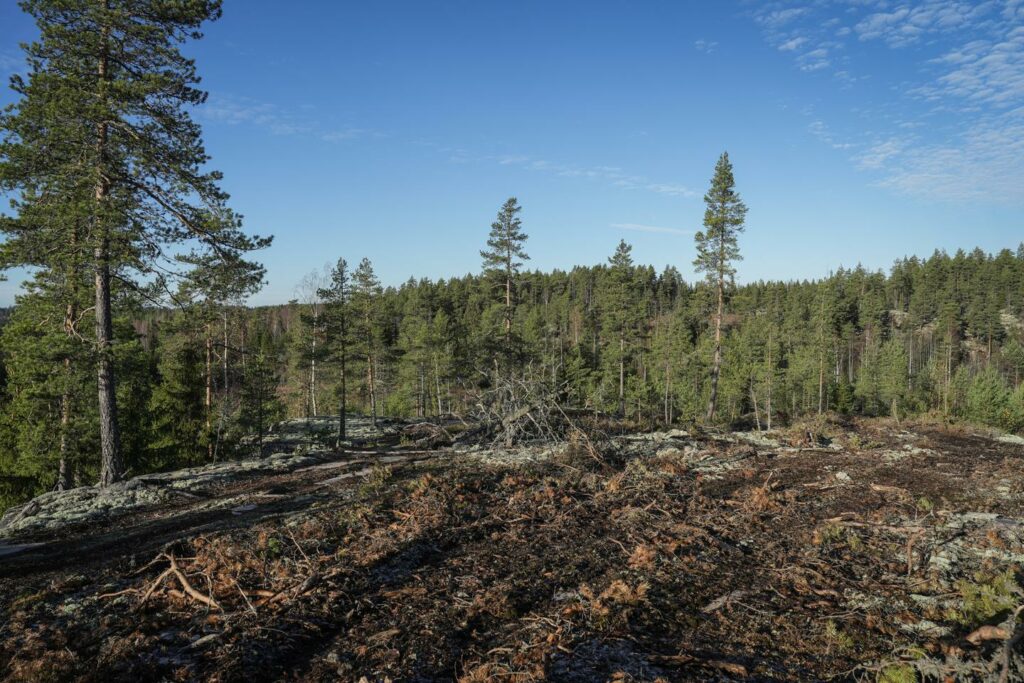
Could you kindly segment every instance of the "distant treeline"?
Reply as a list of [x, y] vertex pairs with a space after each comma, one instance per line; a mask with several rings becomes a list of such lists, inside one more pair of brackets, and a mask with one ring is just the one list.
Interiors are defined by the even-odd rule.
[[[493, 380], [496, 349], [511, 342], [516, 376], [560, 389], [567, 405], [609, 412], [649, 425], [688, 423], [702, 418], [708, 395], [715, 297], [712, 285], [687, 283], [673, 267], [660, 272], [630, 262], [628, 245], [621, 245], [612, 263], [563, 271], [521, 273], [515, 282], [512, 327], [506, 336], [504, 282], [492, 275], [408, 282], [400, 287], [379, 287], [367, 260], [360, 264], [344, 297], [332, 297], [330, 274], [312, 274], [303, 284], [301, 298], [285, 306], [196, 308], [177, 311], [136, 308], [133, 321], [122, 317], [115, 336], [123, 437], [131, 473], [202, 463], [239, 454], [244, 440], [282, 417], [338, 414], [341, 362], [345, 360], [348, 410], [385, 415], [430, 417], [468, 411], [479, 390]], [[1016, 431], [1024, 428], [1024, 245], [991, 256], [979, 250], [900, 260], [887, 274], [855, 268], [812, 282], [761, 282], [740, 286], [730, 293], [724, 327], [719, 420], [765, 427], [823, 411], [900, 417], [931, 412]], [[98, 467], [95, 380], [87, 365], [73, 374], [75, 402], [68, 429], [58, 429], [67, 376], [62, 367], [66, 334], [41, 323], [37, 307], [15, 307], [0, 339], [3, 356], [0, 471], [6, 477], [8, 502], [55, 485], [59, 452], [75, 453], [67, 464], [80, 482], [94, 481]]]
[[[980, 250], [900, 260], [887, 274], [856, 268], [810, 282], [760, 282], [739, 287], [728, 295], [719, 404], [721, 421], [768, 424], [829, 410], [868, 415], [945, 414], [1011, 430], [1024, 429], [1024, 245], [989, 256]], [[637, 422], [666, 424], [699, 420], [707, 403], [715, 288], [685, 282], [676, 269], [633, 265], [619, 247], [616, 263], [548, 273], [526, 272], [518, 277], [512, 327], [517, 373], [530, 381], [544, 381], [561, 388], [568, 404], [622, 415]], [[491, 381], [496, 346], [502, 344], [504, 304], [495, 293], [503, 283], [485, 275], [438, 281], [411, 280], [399, 287], [352, 293], [345, 351], [348, 366], [348, 406], [370, 412], [371, 393], [382, 415], [426, 416], [467, 411], [478, 387]], [[239, 313], [246, 320], [235, 328], [251, 339], [259, 335], [276, 364], [280, 395], [287, 415], [337, 414], [340, 337], [326, 297]]]

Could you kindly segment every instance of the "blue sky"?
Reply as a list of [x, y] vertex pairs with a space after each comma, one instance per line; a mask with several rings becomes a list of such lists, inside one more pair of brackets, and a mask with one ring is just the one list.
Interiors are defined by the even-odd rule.
[[[477, 271], [490, 221], [508, 195], [520, 198], [532, 268], [549, 269], [604, 261], [622, 237], [634, 245], [634, 259], [660, 268], [670, 263], [692, 278], [693, 238], [703, 216], [702, 196], [719, 152], [729, 150], [740, 191], [749, 207], [740, 280], [817, 278], [842, 265], [886, 268], [902, 254], [929, 255], [933, 249], [1016, 247], [1024, 238], [1024, 0], [980, 2], [849, 0], [799, 2], [604, 2], [376, 1], [372, 2], [225, 0], [223, 19], [206, 27], [206, 39], [185, 49], [196, 58], [211, 99], [197, 111], [213, 161], [249, 231], [275, 234], [274, 246], [259, 256], [267, 266], [269, 284], [253, 303], [286, 302], [304, 274], [344, 255], [352, 263], [368, 255], [386, 284], [398, 284], [410, 276], [440, 278]], [[22, 67], [17, 42], [32, 38], [35, 29], [10, 0], [0, 3], [0, 70], [6, 76]], [[0, 304], [11, 303], [18, 275], [0, 286]]]

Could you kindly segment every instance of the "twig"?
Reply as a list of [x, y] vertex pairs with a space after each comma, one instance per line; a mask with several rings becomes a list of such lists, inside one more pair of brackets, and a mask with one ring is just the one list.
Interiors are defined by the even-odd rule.
[[1008, 640], [1004, 646], [1001, 657], [1001, 662], [1002, 666], [999, 681], [999, 683], [1006, 683], [1009, 679], [1011, 660], [1011, 656], [1014, 650], [1024, 636], [1024, 630], [1017, 626], [1017, 621], [1021, 613], [1024, 612], [1024, 604], [1015, 609], [1011, 622], [1014, 627], [1013, 636]]
[[184, 574], [178, 567], [173, 556], [167, 555], [171, 565], [171, 570], [179, 581], [182, 587], [187, 594], [195, 600], [215, 609], [221, 609], [219, 603], [211, 597], [207, 597], [195, 589]]
[[136, 588], [128, 588], [123, 590], [115, 592], [107, 593], [100, 594], [95, 597], [98, 599], [104, 599], [116, 597], [127, 594], [132, 593], [136, 593], [140, 590]]
[[165, 578], [173, 572], [169, 567], [161, 573], [150, 585], [141, 599], [137, 609], [142, 607], [148, 599]]
[[291, 529], [288, 529], [289, 536], [293, 542], [296, 547], [302, 555], [306, 562], [309, 563], [310, 561], [309, 557], [304, 551], [296, 539]]
[[257, 614], [257, 611], [248, 597], [239, 585], [236, 579], [232, 578], [232, 582], [245, 601], [249, 609], [253, 614]]

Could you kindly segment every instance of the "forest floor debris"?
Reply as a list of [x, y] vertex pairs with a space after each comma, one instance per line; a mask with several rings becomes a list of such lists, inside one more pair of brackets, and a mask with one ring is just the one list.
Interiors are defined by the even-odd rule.
[[[333, 436], [337, 430], [337, 418], [292, 419], [278, 424], [264, 443], [265, 457], [254, 456], [196, 467], [134, 477], [105, 488], [87, 486], [44, 494], [23, 505], [7, 510], [0, 518], [0, 539], [51, 530], [66, 530], [71, 527], [106, 521], [114, 517], [184, 499], [197, 501], [210, 503], [205, 507], [216, 507], [224, 503], [224, 496], [216, 495], [224, 488], [244, 481], [276, 474], [286, 474], [323, 463], [326, 456], [335, 452]], [[349, 418], [349, 440], [342, 445], [350, 445], [395, 441], [399, 427], [394, 422], [383, 422], [375, 429], [368, 418]], [[344, 466], [348, 461], [330, 463], [331, 467]]]
[[117, 518], [73, 524], [74, 534], [46, 526], [12, 535], [6, 543], [42, 543], [0, 558], [0, 668], [6, 680], [387, 680], [532, 681], [781, 680], [1020, 680], [1024, 574], [1024, 447], [983, 433], [931, 424], [856, 421], [825, 426], [810, 443], [800, 430], [760, 435], [674, 431], [608, 438], [595, 455], [581, 441], [555, 446], [441, 448], [430, 453], [410, 450], [411, 443], [318, 457], [318, 462], [209, 485], [202, 500], [182, 498], [134, 508]]

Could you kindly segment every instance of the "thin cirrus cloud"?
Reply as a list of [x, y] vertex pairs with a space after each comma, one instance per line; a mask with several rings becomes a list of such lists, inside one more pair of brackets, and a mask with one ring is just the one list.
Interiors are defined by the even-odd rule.
[[635, 232], [639, 232], [659, 234], [680, 235], [686, 236], [693, 235], [695, 231], [671, 227], [657, 226], [634, 223], [612, 223], [609, 227], [615, 229]]
[[694, 46], [696, 50], [709, 54], [713, 54], [716, 50], [719, 44], [717, 41], [712, 41], [704, 39], [699, 39], [694, 42]]
[[275, 135], [289, 136], [294, 135], [310, 136], [328, 142], [340, 142], [366, 137], [382, 137], [383, 133], [371, 129], [352, 126], [333, 127], [324, 125], [307, 115], [287, 110], [275, 105], [244, 98], [224, 96], [210, 98], [204, 105], [197, 110], [196, 117], [205, 122], [229, 125], [247, 125], [264, 129]]
[[[504, 166], [512, 166], [565, 178], [577, 178], [601, 181], [619, 189], [630, 190], [640, 190], [673, 197], [694, 197], [697, 193], [687, 186], [678, 183], [653, 181], [643, 175], [631, 174], [616, 166], [601, 165], [595, 166], [583, 166], [554, 162], [544, 159], [539, 159], [524, 155], [482, 156], [481, 161], [492, 161]], [[462, 156], [452, 160], [467, 161], [468, 157]]]
[[[384, 133], [371, 129], [353, 126], [334, 128], [324, 126], [311, 117], [285, 110], [275, 105], [234, 97], [212, 98], [197, 111], [197, 117], [206, 122], [230, 125], [247, 125], [264, 129], [275, 135], [306, 135], [328, 142], [341, 142], [364, 138], [391, 137]], [[504, 166], [512, 166], [565, 178], [579, 178], [603, 181], [616, 188], [627, 190], [640, 190], [673, 197], [694, 197], [697, 193], [680, 183], [651, 180], [645, 176], [629, 173], [618, 167], [605, 165], [585, 166], [555, 162], [525, 155], [479, 155], [461, 147], [440, 144], [422, 139], [410, 141], [410, 144], [425, 146], [447, 156], [449, 162], [458, 164], [489, 162]]]
[[[868, 79], [893, 81], [888, 96], [873, 101], [869, 93], [862, 96], [864, 118], [837, 116], [828, 122], [810, 107], [808, 133], [836, 150], [847, 153], [854, 167], [872, 176], [871, 183], [910, 196], [956, 201], [984, 200], [1020, 206], [1024, 201], [1024, 0], [987, 0], [980, 2], [924, 0], [893, 3], [882, 0], [824, 0], [811, 6], [785, 0], [760, 6], [750, 13], [769, 45], [792, 58], [795, 67], [813, 77], [829, 74], [833, 85], [846, 90]], [[897, 68], [873, 73], [871, 65], [884, 61]]]
[[8, 74], [13, 73], [23, 66], [24, 66], [24, 60], [6, 52], [0, 52], [0, 73]]

